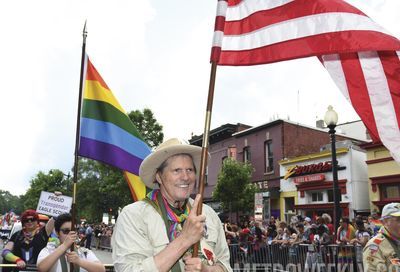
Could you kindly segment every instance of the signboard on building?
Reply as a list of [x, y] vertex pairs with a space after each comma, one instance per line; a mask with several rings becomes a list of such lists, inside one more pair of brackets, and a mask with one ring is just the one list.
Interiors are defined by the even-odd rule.
[[313, 175], [304, 176], [294, 177], [293, 180], [296, 185], [297, 184], [307, 182], [320, 181], [324, 181], [325, 179], [325, 175], [323, 174], [317, 174]]
[[263, 194], [262, 192], [260, 193], [255, 193], [255, 203], [254, 214], [255, 220], [262, 221], [263, 219], [263, 205], [264, 207], [263, 200]]
[[[323, 162], [305, 165], [295, 165], [287, 168], [284, 178], [285, 179], [292, 178], [292, 177], [309, 175], [319, 173], [323, 173], [332, 171], [332, 165], [331, 161], [325, 161], [327, 162]], [[347, 168], [344, 166], [338, 166], [338, 170], [342, 170]]]

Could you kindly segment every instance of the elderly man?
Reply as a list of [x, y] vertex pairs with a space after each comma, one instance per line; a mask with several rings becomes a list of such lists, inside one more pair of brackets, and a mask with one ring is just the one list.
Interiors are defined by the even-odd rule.
[[[174, 138], [163, 143], [141, 163], [139, 172], [141, 178], [148, 188], [153, 189], [144, 200], [136, 202], [125, 207], [118, 218], [112, 239], [113, 258], [116, 271], [212, 271], [232, 271], [229, 265], [229, 252], [221, 222], [215, 212], [208, 205], [203, 205], [203, 212], [200, 216], [195, 214], [200, 201], [199, 194], [194, 201], [189, 198], [196, 184], [196, 171], [200, 166], [201, 151], [200, 147], [190, 145]], [[191, 251], [193, 245], [200, 241], [199, 257], [193, 258]]]
[[364, 248], [363, 257], [364, 271], [372, 272], [377, 271], [400, 271], [400, 203], [391, 203], [386, 205], [385, 205], [382, 211], [382, 219], [383, 226], [379, 232], [375, 237], [371, 238]]

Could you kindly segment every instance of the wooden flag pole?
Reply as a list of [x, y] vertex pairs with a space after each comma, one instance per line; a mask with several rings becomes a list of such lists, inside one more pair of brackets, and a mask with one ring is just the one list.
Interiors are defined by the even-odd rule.
[[[211, 69], [209, 87], [206, 112], [205, 124], [202, 142], [202, 147], [201, 160], [199, 172], [199, 177], [198, 192], [200, 195], [200, 201], [197, 210], [197, 215], [200, 215], [202, 212], [203, 196], [204, 192], [205, 176], [207, 166], [208, 156], [208, 152], [209, 136], [211, 119], [213, 103], [215, 84], [216, 77], [217, 63], [215, 62], [211, 62]], [[194, 244], [193, 248], [192, 257], [198, 257], [199, 242]]]
[[[82, 54], [81, 59], [81, 69], [80, 74], [79, 93], [78, 103], [77, 116], [76, 129], [75, 148], [74, 161], [73, 174], [73, 195], [71, 211], [72, 217], [72, 221], [71, 230], [74, 231], [77, 229], [75, 228], [76, 222], [76, 195], [77, 187], [78, 165], [78, 152], [79, 148], [80, 130], [81, 108], [82, 97], [84, 69], [85, 69], [86, 47], [86, 39], [87, 35], [86, 20], [85, 22], [83, 32]], [[74, 271], [73, 262], [70, 265], [70, 271]], [[74, 251], [74, 243], [69, 250]]]

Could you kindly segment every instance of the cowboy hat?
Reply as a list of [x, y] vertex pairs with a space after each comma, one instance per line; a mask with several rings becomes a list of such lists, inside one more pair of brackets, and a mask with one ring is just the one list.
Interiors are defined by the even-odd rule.
[[156, 187], [156, 177], [157, 168], [166, 160], [170, 157], [179, 154], [188, 154], [192, 156], [195, 167], [197, 172], [196, 176], [198, 179], [198, 172], [200, 168], [201, 153], [202, 149], [201, 147], [188, 144], [187, 142], [176, 138], [172, 138], [167, 140], [161, 144], [148, 156], [144, 159], [140, 166], [139, 173], [141, 180], [145, 183], [147, 187], [152, 189]]

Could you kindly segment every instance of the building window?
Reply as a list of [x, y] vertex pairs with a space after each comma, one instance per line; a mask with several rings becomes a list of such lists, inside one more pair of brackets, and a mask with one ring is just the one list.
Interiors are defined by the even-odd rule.
[[398, 184], [388, 184], [386, 185], [381, 185], [381, 189], [382, 195], [383, 200], [388, 199], [400, 199], [400, 185]]
[[265, 168], [265, 172], [272, 172], [274, 169], [273, 153], [272, 148], [272, 142], [271, 140], [264, 142], [264, 148]]
[[246, 162], [250, 162], [251, 160], [251, 156], [250, 147], [248, 146], [244, 148], [243, 151], [243, 161]]
[[234, 147], [228, 147], [228, 157], [234, 159], [232, 160], [236, 160], [236, 158], [237, 152], [236, 147], [232, 146]]
[[312, 195], [311, 196], [312, 202], [322, 202], [323, 200], [323, 192], [314, 192], [310, 194]]

